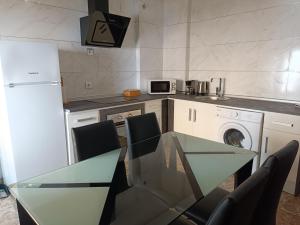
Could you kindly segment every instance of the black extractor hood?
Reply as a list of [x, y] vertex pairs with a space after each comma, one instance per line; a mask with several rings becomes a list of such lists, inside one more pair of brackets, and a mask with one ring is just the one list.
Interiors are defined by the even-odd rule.
[[121, 47], [129, 24], [130, 18], [109, 13], [109, 7], [108, 0], [88, 0], [89, 15], [85, 17], [80, 18], [81, 37], [81, 41], [82, 45], [94, 46], [103, 47], [114, 47], [119, 48]]

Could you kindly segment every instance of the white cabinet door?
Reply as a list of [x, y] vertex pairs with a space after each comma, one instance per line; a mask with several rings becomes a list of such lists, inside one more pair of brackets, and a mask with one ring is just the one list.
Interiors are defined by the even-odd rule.
[[[267, 158], [267, 157], [278, 151], [292, 140], [298, 140], [300, 143], [300, 135], [283, 132], [264, 128], [263, 133], [262, 143], [261, 158], [261, 165]], [[288, 177], [284, 188], [285, 191], [290, 193], [294, 195], [295, 191], [297, 180], [298, 171], [299, 163], [300, 152], [298, 152], [298, 153]]]
[[184, 100], [175, 100], [174, 103], [174, 131], [190, 135], [193, 135], [194, 133], [193, 126], [194, 128], [194, 107], [193, 102], [188, 101]]
[[67, 135], [68, 155], [68, 161], [69, 165], [74, 164], [76, 161], [77, 156], [74, 147], [74, 143], [72, 129], [73, 128], [79, 127], [95, 123], [100, 122], [100, 115], [99, 110], [92, 110], [90, 111], [84, 111], [72, 113], [66, 113], [66, 127]]
[[204, 103], [194, 102], [193, 118], [194, 124], [193, 130], [194, 136], [211, 140], [216, 140], [217, 138], [217, 133], [218, 131], [216, 126], [217, 116], [217, 110], [216, 106], [212, 104], [208, 104]]

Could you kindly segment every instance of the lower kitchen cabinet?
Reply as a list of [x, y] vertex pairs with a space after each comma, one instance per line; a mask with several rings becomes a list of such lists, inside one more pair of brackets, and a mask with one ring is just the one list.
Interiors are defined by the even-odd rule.
[[194, 134], [194, 136], [211, 140], [215, 141], [217, 138], [218, 131], [217, 126], [217, 109], [216, 105], [203, 103], [197, 103], [196, 101], [195, 108], [196, 112], [195, 125], [193, 130]]
[[[275, 153], [283, 147], [292, 140], [296, 140], [300, 142], [300, 134], [298, 130], [299, 125], [299, 120], [298, 116], [285, 115], [285, 114], [270, 113], [266, 112], [265, 115], [265, 120], [264, 124], [262, 140], [261, 159], [260, 163], [263, 164], [267, 157]], [[292, 167], [283, 190], [289, 193], [296, 195], [300, 193], [300, 180], [299, 165], [300, 154], [299, 150]]]
[[194, 106], [194, 102], [182, 100], [175, 100], [174, 103], [174, 131], [190, 135], [193, 135], [194, 133], [194, 129], [195, 123], [193, 120], [193, 114]]
[[161, 130], [162, 130], [162, 100], [160, 99], [158, 100], [154, 100], [145, 102], [145, 113], [149, 113], [153, 112], [155, 113]]
[[194, 136], [207, 139], [214, 140], [217, 132], [216, 127], [216, 106], [212, 104], [201, 103], [183, 100], [174, 100], [174, 131]]
[[76, 162], [75, 155], [74, 143], [72, 129], [73, 128], [84, 126], [95, 123], [100, 122], [100, 117], [99, 110], [92, 110], [88, 111], [83, 111], [72, 113], [65, 112], [66, 124], [67, 141], [68, 155], [68, 160], [69, 165], [73, 164]]

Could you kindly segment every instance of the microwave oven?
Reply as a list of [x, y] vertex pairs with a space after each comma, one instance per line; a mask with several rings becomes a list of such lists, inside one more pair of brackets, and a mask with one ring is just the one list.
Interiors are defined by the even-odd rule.
[[148, 83], [148, 93], [151, 94], [176, 94], [176, 80], [174, 79], [165, 79], [161, 80], [149, 80]]

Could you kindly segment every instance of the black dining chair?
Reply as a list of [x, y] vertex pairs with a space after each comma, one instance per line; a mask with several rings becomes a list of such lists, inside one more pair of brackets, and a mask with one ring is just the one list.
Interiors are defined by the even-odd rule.
[[293, 140], [287, 145], [279, 151], [269, 157], [261, 167], [270, 168], [270, 179], [269, 179], [265, 189], [257, 207], [254, 214], [251, 225], [276, 225], [276, 218], [277, 210], [283, 188], [298, 151], [299, 145], [298, 141]]
[[120, 148], [120, 144], [116, 128], [112, 120], [107, 120], [109, 121], [105, 121], [77, 128], [73, 128], [73, 132], [75, 140], [78, 160], [79, 161], [85, 160], [92, 157], [103, 154], [110, 151]]
[[128, 145], [148, 139], [154, 137], [161, 135], [161, 131], [160, 130], [158, 121], [155, 113], [148, 113], [141, 115], [137, 116], [129, 117], [125, 120], [125, 124], [127, 133], [127, 141]]
[[[143, 167], [142, 162], [139, 158], [148, 154], [150, 154], [156, 151], [158, 146], [160, 142], [160, 137], [161, 133], [157, 119], [155, 113], [148, 113], [141, 115], [137, 116], [129, 117], [125, 120], [125, 124], [127, 136], [128, 154], [129, 159], [135, 159], [134, 161], [130, 161], [128, 165], [129, 175], [129, 184], [133, 185], [138, 183], [143, 182]], [[163, 153], [161, 156], [161, 160], [164, 158]]]
[[191, 224], [193, 220], [196, 224], [201, 225], [250, 225], [252, 216], [261, 197], [267, 182], [270, 173], [269, 168], [262, 167], [257, 170], [253, 175], [244, 182], [236, 189], [222, 200], [213, 211], [209, 217], [207, 221], [203, 221], [195, 220], [192, 217], [191, 220], [185, 220], [182, 218], [176, 221], [171, 225]]
[[[73, 133], [75, 140], [77, 152], [78, 161], [82, 161], [114, 150], [121, 148], [118, 135], [117, 130], [112, 120], [111, 120], [101, 122], [77, 128], [73, 128]], [[129, 188], [127, 181], [126, 169], [124, 161], [119, 160], [116, 166], [115, 172], [112, 181], [112, 185], [109, 190], [106, 200], [106, 204], [103, 210], [102, 214], [106, 216], [102, 217], [101, 218], [100, 224], [109, 224], [112, 216], [115, 209], [115, 203], [116, 195], [120, 193]]]
[[[270, 156], [264, 163], [261, 168], [265, 168], [270, 170], [270, 176], [263, 193], [259, 201], [258, 205], [253, 214], [251, 225], [276, 225], [276, 214], [278, 205], [283, 187], [292, 165], [297, 153], [299, 145], [298, 141], [292, 141], [276, 153]], [[220, 188], [217, 188], [209, 194], [202, 200], [189, 210], [185, 214], [192, 218], [196, 221], [203, 223], [208, 220], [210, 216], [219, 203], [230, 193]]]

